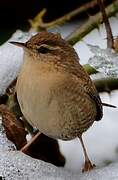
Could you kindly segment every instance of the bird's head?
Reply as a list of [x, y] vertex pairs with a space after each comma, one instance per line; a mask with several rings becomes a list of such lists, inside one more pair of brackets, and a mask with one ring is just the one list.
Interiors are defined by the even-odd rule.
[[17, 42], [10, 42], [13, 44], [23, 48], [24, 50], [28, 55], [29, 56], [33, 57], [34, 60], [45, 61], [61, 61], [61, 62], [70, 60], [74, 58], [77, 58], [78, 60], [78, 57], [75, 51], [72, 46], [67, 43], [64, 39], [62, 39], [60, 35], [44, 31], [42, 32], [40, 32], [34, 36], [29, 40], [25, 43]]

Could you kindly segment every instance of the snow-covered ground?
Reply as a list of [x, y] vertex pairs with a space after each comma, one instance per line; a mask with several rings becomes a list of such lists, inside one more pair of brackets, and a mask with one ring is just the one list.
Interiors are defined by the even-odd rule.
[[[91, 159], [96, 165], [97, 167], [101, 167], [110, 162], [118, 162], [118, 139], [117, 141], [118, 133], [118, 118], [117, 120], [118, 113], [118, 109], [104, 108], [104, 115], [103, 119], [99, 122], [95, 122], [93, 126], [83, 135], [84, 141]], [[22, 57], [23, 53], [21, 49], [14, 46], [7, 42], [0, 47], [0, 93], [3, 93], [5, 89], [8, 85], [15, 77], [19, 71], [22, 61]], [[79, 141], [80, 140], [76, 139], [72, 141], [60, 141], [60, 147], [67, 160], [65, 168], [74, 172], [80, 172], [83, 162], [83, 154], [81, 146]], [[98, 45], [102, 48], [106, 48], [106, 39], [105, 30], [102, 24], [99, 33], [97, 29], [93, 31], [88, 35], [80, 42], [74, 46], [78, 53], [80, 58], [80, 62], [83, 64], [87, 63], [89, 58], [92, 54], [88, 48], [87, 44]], [[106, 93], [101, 94], [102, 101], [108, 103], [115, 104], [118, 108], [118, 91], [114, 91], [109, 95]], [[12, 38], [12, 40], [26, 41], [32, 34], [23, 36], [22, 32], [17, 32]], [[118, 17], [112, 18], [110, 20], [112, 27], [114, 36], [118, 35], [117, 34], [118, 24]], [[63, 34], [64, 38], [67, 35], [70, 25], [67, 24], [63, 32], [61, 28], [58, 30]], [[114, 174], [114, 177], [117, 179], [117, 174]], [[91, 176], [95, 178], [89, 178], [92, 179], [98, 179], [93, 176]]]

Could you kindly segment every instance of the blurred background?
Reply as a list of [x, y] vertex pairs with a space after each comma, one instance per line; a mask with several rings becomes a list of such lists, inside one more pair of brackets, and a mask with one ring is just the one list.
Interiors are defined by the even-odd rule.
[[[7, 0], [0, 0], [0, 43], [2, 43], [7, 40], [16, 29], [19, 29], [26, 30], [30, 28], [30, 25], [28, 21], [29, 19], [33, 19], [43, 8], [46, 8], [47, 10], [46, 15], [45, 13], [44, 20], [45, 22], [49, 22], [55, 19], [60, 17], [69, 12], [80, 6], [85, 4], [86, 3], [91, 1], [89, 0], [78, 1], [76, 0], [65, 0], [61, 1], [57, 0], [58, 1], [52, 0], [24, 0], [26, 1], [14, 0], [11, 1]], [[91, 15], [97, 12], [99, 8], [95, 6], [94, 8], [90, 8], [90, 9], [83, 13], [78, 16], [74, 17], [72, 20], [76, 19], [79, 20], [80, 18], [84, 18], [91, 14]], [[104, 4], [108, 4], [112, 2], [114, 0], [106, 0]]]

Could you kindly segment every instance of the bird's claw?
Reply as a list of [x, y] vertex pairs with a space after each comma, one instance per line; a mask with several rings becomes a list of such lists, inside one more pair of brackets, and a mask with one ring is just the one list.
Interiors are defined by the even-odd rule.
[[84, 172], [92, 170], [96, 167], [94, 163], [93, 165], [90, 161], [86, 161], [82, 170], [82, 172]]

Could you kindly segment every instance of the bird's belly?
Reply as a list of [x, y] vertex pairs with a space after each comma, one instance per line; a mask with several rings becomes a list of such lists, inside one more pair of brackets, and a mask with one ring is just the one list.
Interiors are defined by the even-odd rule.
[[[88, 120], [86, 115], [85, 114], [86, 117], [83, 116], [83, 113], [81, 116], [81, 111], [78, 107], [78, 105], [76, 109], [73, 104], [71, 109], [71, 111], [73, 107], [73, 113], [78, 115], [73, 115], [70, 111], [69, 107], [67, 106], [63, 106], [63, 98], [60, 104], [58, 102], [56, 98], [53, 98], [53, 96], [51, 92], [51, 88], [54, 81], [53, 81], [49, 79], [53, 77], [48, 76], [48, 79], [42, 78], [35, 79], [31, 82], [28, 78], [25, 81], [21, 79], [23, 78], [24, 79], [21, 74], [18, 79], [17, 84], [17, 95], [18, 101], [20, 105], [21, 110], [24, 116], [30, 124], [34, 127], [38, 128], [40, 132], [50, 137], [66, 140], [74, 139], [76, 137], [81, 134], [91, 126], [94, 120], [94, 114], [93, 112], [93, 117], [88, 121]], [[83, 117], [83, 121], [87, 121], [89, 122], [83, 122], [85, 123], [80, 123], [80, 118], [82, 122]], [[57, 83], [58, 79], [56, 79]], [[57, 76], [52, 76], [55, 77]]]
[[22, 88], [22, 95], [20, 94], [19, 96], [20, 84], [18, 90], [17, 88], [17, 93], [18, 99], [21, 109], [22, 112], [24, 116], [30, 124], [34, 127], [38, 128], [40, 132], [50, 137], [60, 139], [66, 140], [70, 140], [75, 138], [81, 134], [85, 131], [92, 125], [93, 121], [89, 121], [86, 127], [84, 122], [84, 128], [83, 125], [79, 123], [79, 116], [77, 120], [74, 120], [73, 115], [72, 117], [67, 106], [63, 110], [63, 114], [61, 113], [62, 109], [58, 106], [58, 103], [56, 99], [52, 99], [51, 101], [51, 96], [49, 92], [47, 93], [48, 90], [44, 89], [41, 90], [42, 86], [39, 91], [39, 89], [36, 90], [40, 93], [38, 93], [38, 96], [32, 96], [32, 93], [37, 94], [36, 91], [35, 85], [33, 85], [32, 90], [30, 93], [26, 93], [28, 92], [30, 87], [27, 85], [24, 90]]
[[[52, 81], [52, 77], [48, 76], [48, 79], [43, 78], [41, 77], [37, 79], [30, 81], [30, 77], [29, 80], [27, 75], [27, 78], [24, 82], [24, 74], [21, 73], [21, 74], [18, 79], [16, 88], [17, 92], [17, 96], [20, 107], [23, 114], [27, 121], [34, 127], [38, 128], [40, 132], [50, 137], [60, 139], [66, 139], [68, 138], [64, 138], [63, 131], [65, 125], [66, 127], [65, 119], [63, 119], [60, 113], [60, 112], [57, 100], [56, 99], [52, 97], [51, 90], [50, 90], [52, 86], [53, 86], [51, 82], [58, 81], [58, 79]], [[53, 77], [56, 77], [54, 74]], [[66, 119], [68, 118], [67, 116]], [[72, 136], [71, 139], [73, 138]]]
[[50, 87], [47, 86], [47, 82], [46, 82], [43, 80], [38, 81], [38, 85], [36, 81], [34, 81], [32, 85], [29, 79], [24, 83], [23, 81], [19, 81], [18, 79], [17, 86], [17, 96], [20, 107], [22, 112], [24, 116], [31, 125], [38, 128], [40, 132], [52, 137], [58, 138], [60, 131], [59, 120], [58, 105], [55, 99], [52, 100], [51, 98], [52, 98], [50, 90]]

